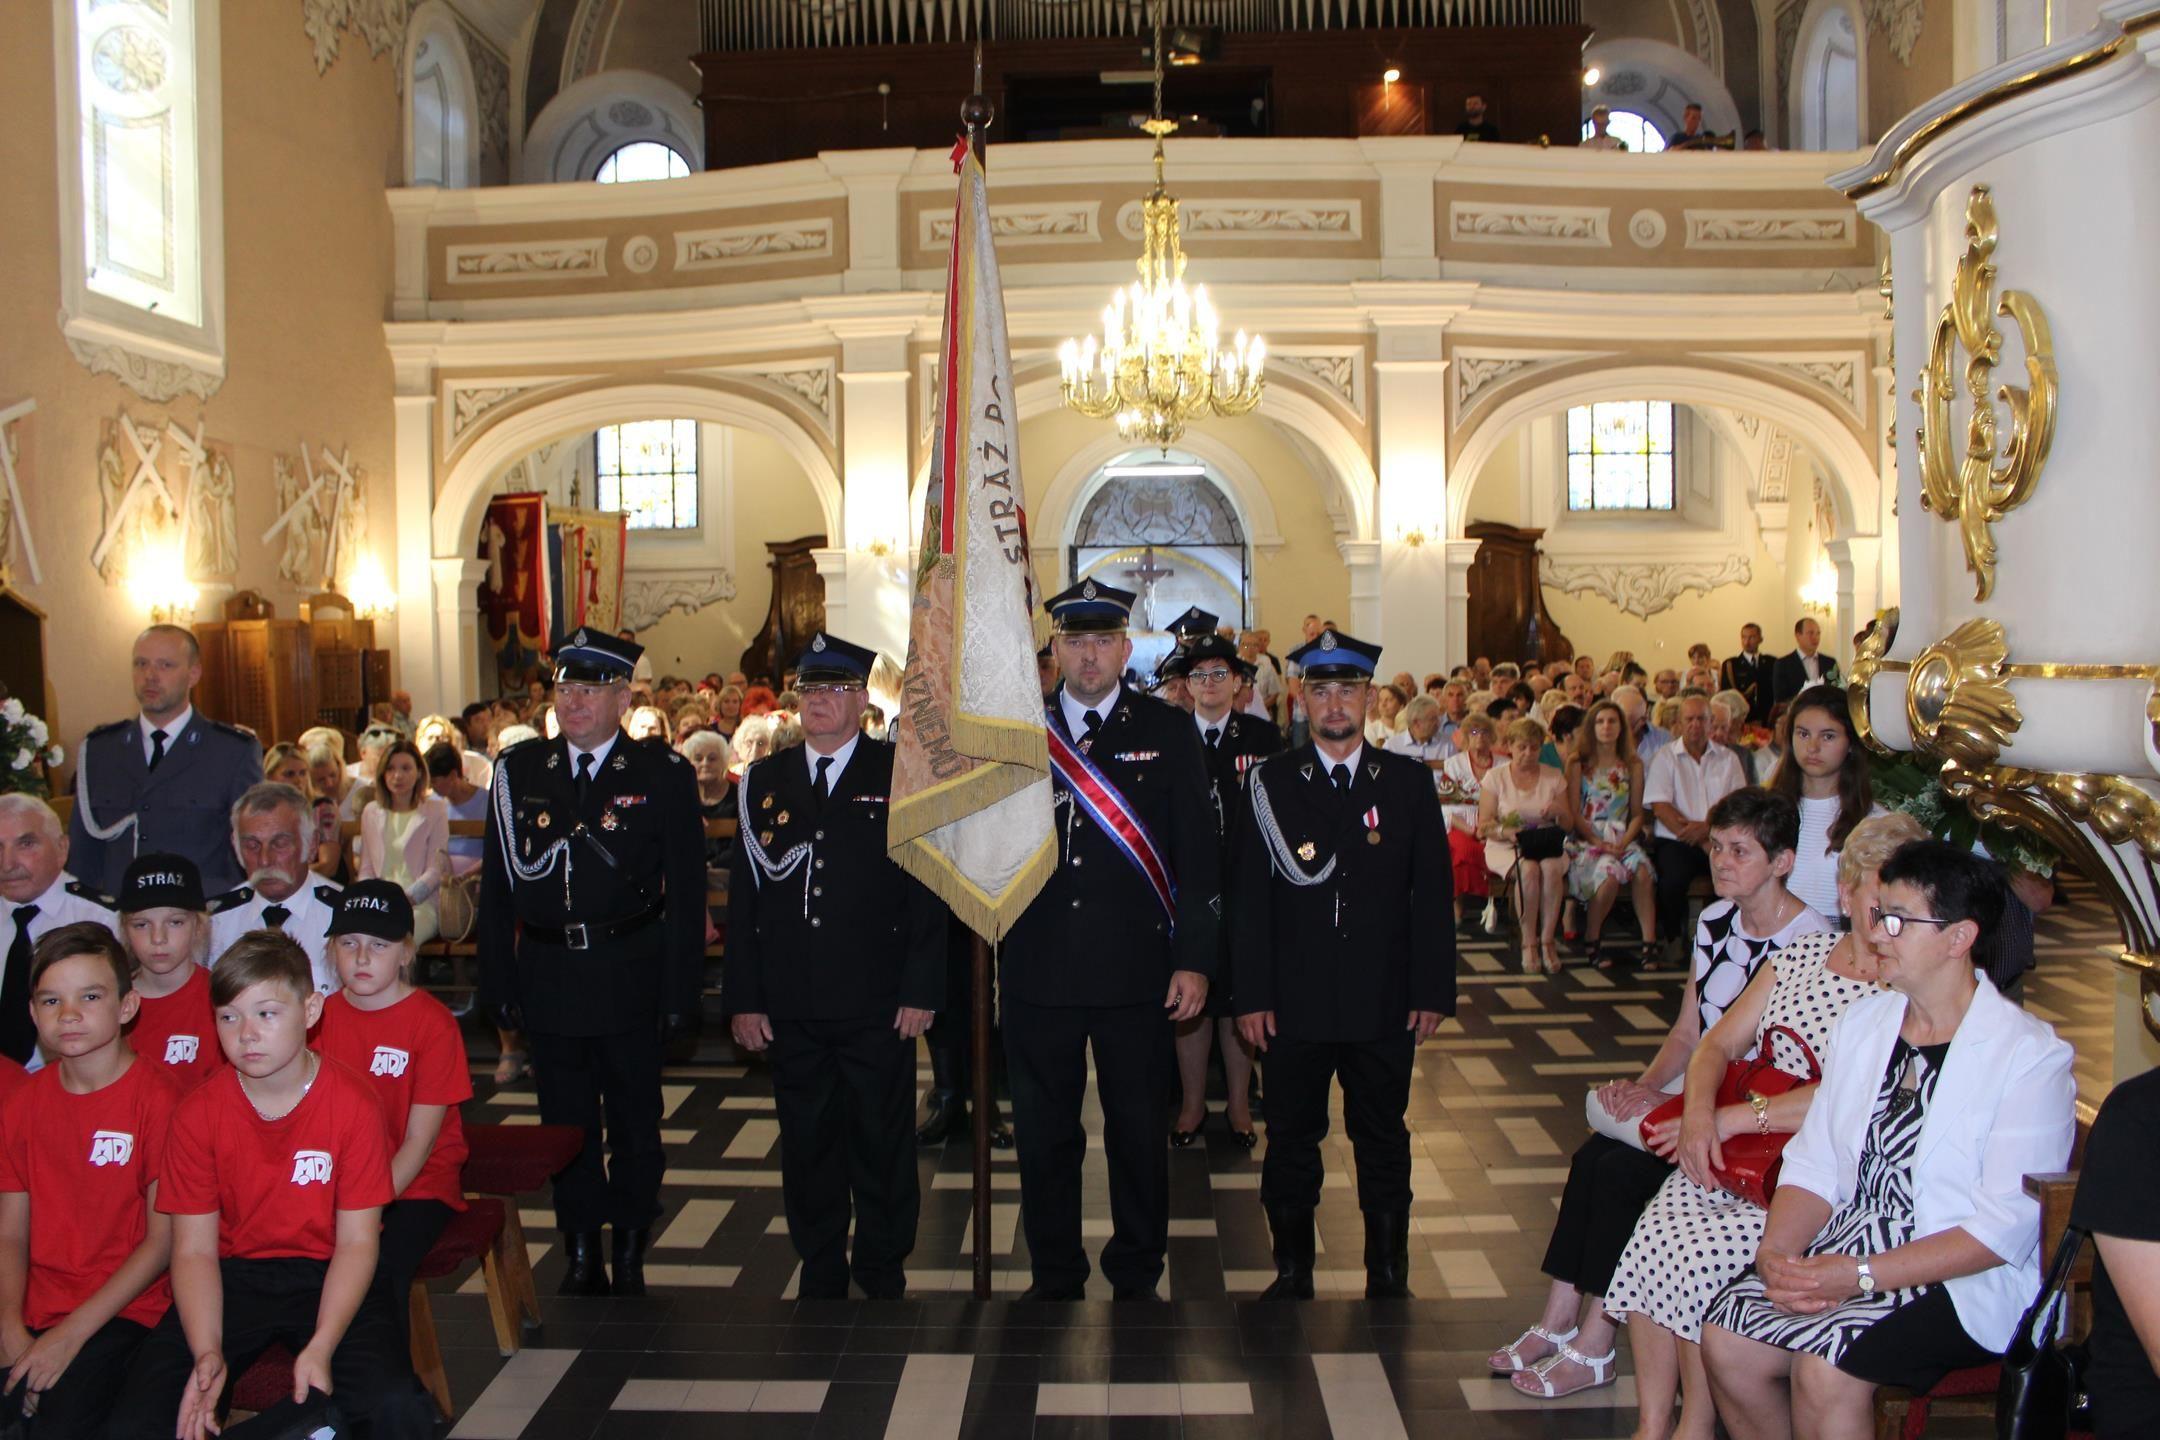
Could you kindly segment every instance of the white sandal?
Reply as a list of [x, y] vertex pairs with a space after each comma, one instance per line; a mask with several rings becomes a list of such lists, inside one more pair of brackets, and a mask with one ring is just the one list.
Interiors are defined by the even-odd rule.
[[[1616, 1347], [1601, 1357], [1586, 1356], [1564, 1342], [1558, 1342], [1555, 1353], [1534, 1365], [1526, 1373], [1539, 1388], [1534, 1392], [1519, 1383], [1511, 1382], [1520, 1393], [1538, 1398], [1558, 1398], [1613, 1384], [1615, 1378], [1612, 1373], [1617, 1351]], [[1564, 1391], [1555, 1391], [1550, 1372], [1563, 1360], [1581, 1365], [1591, 1373], [1591, 1381]]]
[[1507, 1355], [1510, 1364], [1508, 1369], [1492, 1368], [1491, 1373], [1497, 1377], [1522, 1372], [1543, 1363], [1543, 1359], [1526, 1364], [1518, 1352], [1518, 1347], [1534, 1337], [1561, 1347], [1577, 1336], [1579, 1328], [1571, 1328], [1563, 1333], [1555, 1332], [1539, 1324], [1530, 1327], [1515, 1341], [1493, 1353]]

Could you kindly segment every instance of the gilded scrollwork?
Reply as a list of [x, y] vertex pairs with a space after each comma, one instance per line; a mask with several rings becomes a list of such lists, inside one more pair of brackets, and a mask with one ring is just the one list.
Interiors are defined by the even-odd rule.
[[1878, 672], [1886, 668], [1904, 668], [1901, 662], [1887, 662], [1885, 656], [1897, 633], [1900, 617], [1899, 607], [1887, 607], [1860, 638], [1848, 676], [1847, 696], [1856, 734], [1869, 748], [1886, 757], [1894, 756], [1897, 752], [1876, 737], [1871, 721], [1870, 702], [1872, 682]]
[[[1921, 386], [1922, 423], [1917, 436], [1921, 452], [1923, 506], [1959, 524], [1968, 567], [1976, 576], [1976, 599], [1987, 600], [1994, 586], [1998, 550], [1990, 526], [2028, 499], [2046, 462], [2055, 426], [2058, 379], [2045, 313], [2029, 293], [2010, 289], [1995, 297], [1997, 217], [1989, 187], [1975, 186], [1967, 203], [1966, 247], [1957, 264], [1951, 299], [1938, 318]], [[1990, 385], [2002, 357], [2003, 336], [1992, 317], [2011, 318], [2023, 341], [2027, 386]], [[1953, 453], [1953, 351], [1964, 354], [1963, 383], [1971, 405], [1962, 457]], [[2008, 443], [1999, 444], [1995, 401], [2007, 405], [2010, 419]]]
[[1917, 746], [1947, 763], [1969, 770], [1994, 764], [2022, 723], [2022, 716], [2002, 674], [2008, 655], [2004, 629], [1997, 621], [1975, 617], [1923, 651], [1910, 665], [1906, 690], [1907, 719]]

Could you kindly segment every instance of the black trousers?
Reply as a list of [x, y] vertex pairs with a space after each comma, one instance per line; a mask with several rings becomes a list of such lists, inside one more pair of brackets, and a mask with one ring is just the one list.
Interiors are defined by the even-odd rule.
[[383, 1209], [379, 1256], [371, 1293], [379, 1297], [394, 1320], [400, 1341], [409, 1351], [410, 1327], [409, 1290], [420, 1266], [454, 1213], [446, 1203], [430, 1199], [397, 1200]]
[[25, 1386], [0, 1398], [0, 1428], [24, 1421], [28, 1440], [92, 1440], [101, 1435], [131, 1361], [150, 1330], [137, 1322], [116, 1316], [88, 1338], [54, 1385], [39, 1396], [34, 1415], [24, 1416]]
[[803, 1298], [846, 1298], [851, 1269], [847, 1241], [851, 1207], [855, 1226], [852, 1274], [867, 1296], [897, 1299], [905, 1290], [903, 1264], [913, 1247], [921, 1203], [913, 1133], [915, 1045], [899, 1037], [888, 1014], [850, 1021], [773, 1020], [769, 1053], [781, 1142], [782, 1197], [790, 1237], [804, 1264], [799, 1290]]
[[[659, 1193], [666, 1162], [660, 1136], [662, 1055], [657, 1025], [601, 1036], [528, 1035], [541, 1117], [544, 1123], [578, 1126], [586, 1133], [585, 1147], [568, 1168], [554, 1177], [554, 1202], [559, 1228], [569, 1232], [593, 1232], [608, 1224], [620, 1229], [649, 1226], [661, 1213]], [[603, 1165], [603, 1119], [608, 1158]]]
[[1613, 1274], [1642, 1214], [1674, 1167], [1661, 1159], [1602, 1135], [1591, 1135], [1572, 1158], [1559, 1212], [1541, 1269], [1551, 1278], [1571, 1285], [1584, 1294], [1603, 1297], [1609, 1288]]
[[[330, 1360], [335, 1403], [356, 1434], [380, 1440], [430, 1440], [433, 1406], [414, 1377], [408, 1352], [378, 1294], [370, 1290]], [[307, 1258], [222, 1260], [223, 1346], [229, 1384], [275, 1343], [298, 1353], [313, 1335], [328, 1263]], [[170, 1440], [194, 1363], [176, 1303], [136, 1352], [105, 1432], [114, 1440]]]
[[1086, 1057], [1092, 1045], [1108, 1166], [1113, 1234], [1101, 1253], [1102, 1272], [1116, 1288], [1152, 1289], [1164, 1270], [1168, 1219], [1168, 1153], [1163, 1098], [1171, 1068], [1172, 1047], [1169, 1023], [1159, 1002], [1117, 1007], [1057, 1007], [1028, 1004], [1006, 997], [1003, 1032], [1012, 1089], [1012, 1118], [1022, 1185], [1022, 1217], [1036, 1285], [1051, 1289], [1079, 1289], [1091, 1271], [1081, 1240], [1083, 1159], [1088, 1141], [1080, 1119], [1087, 1084]]
[[[931, 1053], [936, 1083], [941, 1087], [949, 1083], [957, 1096], [972, 1103], [973, 1059], [973, 1001], [972, 936], [965, 926], [952, 926], [947, 946], [945, 1000], [922, 1039]], [[990, 974], [992, 1015], [991, 1040], [992, 1088], [999, 1089], [996, 1068], [1002, 1061], [997, 1014], [997, 966], [993, 963]]]
[[1268, 1137], [1262, 1172], [1262, 1204], [1309, 1210], [1318, 1206], [1325, 1176], [1320, 1146], [1329, 1132], [1329, 1086], [1338, 1076], [1342, 1085], [1345, 1131], [1353, 1147], [1360, 1209], [1368, 1213], [1407, 1211], [1411, 1203], [1409, 1133], [1405, 1121], [1415, 1049], [1414, 1033], [1407, 1031], [1378, 1041], [1313, 1041], [1277, 1034], [1260, 1058], [1265, 1080], [1263, 1105]]
[[1688, 891], [1695, 879], [1709, 876], [1708, 857], [1703, 848], [1662, 837], [1655, 837], [1651, 855], [1655, 873], [1656, 916], [1660, 935], [1667, 941], [1679, 940], [1685, 948], [1691, 938], [1685, 930]]

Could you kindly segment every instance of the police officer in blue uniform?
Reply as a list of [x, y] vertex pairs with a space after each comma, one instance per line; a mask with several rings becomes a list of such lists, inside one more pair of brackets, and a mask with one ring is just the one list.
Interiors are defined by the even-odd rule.
[[116, 893], [137, 853], [173, 853], [194, 861], [208, 892], [230, 891], [245, 881], [232, 848], [231, 809], [263, 776], [261, 743], [246, 731], [208, 719], [193, 708], [191, 691], [201, 680], [201, 652], [193, 634], [180, 626], [160, 624], [143, 631], [134, 644], [131, 680], [140, 715], [91, 730], [77, 749], [76, 802], [70, 826], [70, 863], [73, 873], [99, 891]]
[[1411, 1158], [1405, 1121], [1415, 1050], [1455, 1008], [1455, 959], [1451, 867], [1445, 829], [1429, 769], [1415, 760], [1367, 747], [1362, 735], [1366, 697], [1381, 650], [1343, 634], [1325, 631], [1290, 657], [1302, 666], [1312, 738], [1250, 770], [1234, 875], [1235, 1008], [1246, 1041], [1262, 1052], [1268, 1144], [1260, 1185], [1279, 1273], [1264, 1299], [1309, 1299], [1313, 1296], [1314, 1216], [1324, 1179], [1320, 1145], [1327, 1135], [1330, 1081], [1339, 1077], [1364, 1223], [1368, 1298], [1407, 1296]]
[[[850, 1276], [870, 1298], [900, 1298], [906, 1289], [902, 1266], [914, 1243], [920, 1200], [913, 1131], [916, 1042], [944, 1003], [949, 912], [938, 898], [888, 857], [886, 828], [894, 759], [892, 746], [864, 737], [859, 726], [875, 652], [819, 631], [794, 665], [805, 742], [751, 765], [737, 789], [740, 830], [730, 881], [725, 1000], [737, 1046], [769, 1056], [781, 1139], [782, 1197], [789, 1233], [803, 1262], [799, 1291], [803, 1298], [846, 1299]], [[853, 1256], [847, 1251], [851, 1207], [854, 1220]]]
[[1091, 1048], [1104, 1126], [1113, 1233], [1100, 1256], [1118, 1300], [1153, 1299], [1164, 1265], [1168, 1218], [1168, 1159], [1162, 1109], [1169, 1078], [1171, 1026], [1201, 1014], [1216, 963], [1220, 912], [1220, 858], [1199, 738], [1188, 715], [1130, 689], [1119, 679], [1130, 658], [1130, 594], [1089, 579], [1048, 601], [1063, 681], [1049, 708], [1058, 868], [1012, 929], [1001, 951], [1003, 1015], [1022, 1188], [1022, 1215], [1033, 1271], [1030, 1300], [1081, 1300], [1090, 1268], [1081, 1243], [1081, 1166], [1087, 1142], [1080, 1120]]
[[[482, 1005], [503, 1029], [525, 1032], [534, 1064], [541, 1119], [585, 1130], [584, 1151], [554, 1182], [554, 1201], [568, 1264], [561, 1293], [643, 1295], [643, 1264], [665, 1164], [660, 1135], [662, 1038], [694, 1037], [701, 1024], [706, 892], [703, 831], [693, 770], [680, 754], [632, 741], [619, 728], [630, 702], [628, 682], [643, 647], [605, 632], [579, 629], [556, 649], [555, 704], [561, 735], [514, 746], [499, 757], [490, 793], [479, 919]], [[612, 1282], [600, 1259], [602, 1225], [613, 1229]]]

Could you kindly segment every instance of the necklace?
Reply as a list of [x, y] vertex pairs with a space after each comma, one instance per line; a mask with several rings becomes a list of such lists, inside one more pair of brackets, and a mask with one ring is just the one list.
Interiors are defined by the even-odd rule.
[[319, 1072], [320, 1058], [316, 1052], [308, 1051], [308, 1075], [301, 1088], [300, 1094], [293, 1102], [277, 1115], [267, 1114], [256, 1101], [248, 1086], [247, 1077], [236, 1070], [236, 1075], [244, 1095], [259, 1118], [267, 1124], [288, 1117], [307, 1096]]

